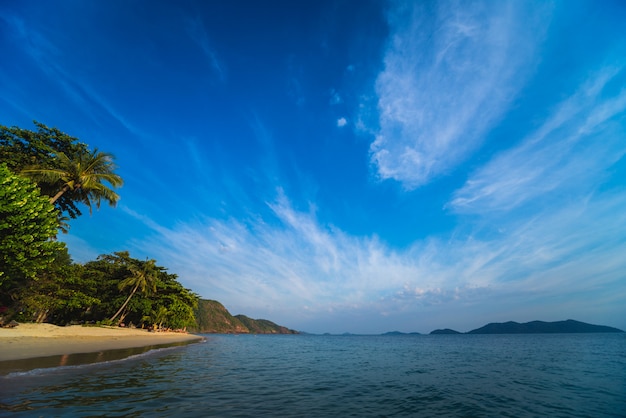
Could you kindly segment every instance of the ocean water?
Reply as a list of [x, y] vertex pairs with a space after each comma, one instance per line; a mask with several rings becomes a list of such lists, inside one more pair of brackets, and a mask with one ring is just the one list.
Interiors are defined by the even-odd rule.
[[351, 417], [431, 416], [488, 417], [626, 417], [626, 334], [554, 334], [548, 335], [328, 336], [296, 335], [207, 335], [203, 343], [163, 349], [98, 363], [38, 369], [0, 375], [0, 416], [135, 417]]

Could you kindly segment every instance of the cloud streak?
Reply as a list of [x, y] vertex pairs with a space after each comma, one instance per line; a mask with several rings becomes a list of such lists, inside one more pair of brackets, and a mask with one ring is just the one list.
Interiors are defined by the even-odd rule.
[[186, 28], [188, 34], [201, 50], [207, 59], [211, 67], [218, 77], [220, 81], [225, 82], [227, 74], [224, 65], [218, 57], [210, 41], [204, 25], [200, 19], [189, 19]]
[[182, 282], [205, 297], [219, 300], [232, 310], [259, 317], [269, 317], [278, 322], [297, 328], [320, 316], [335, 317], [335, 329], [309, 329], [309, 331], [338, 331], [345, 326], [338, 318], [348, 318], [360, 312], [370, 311], [370, 319], [401, 314], [415, 315], [435, 309], [442, 312], [452, 304], [461, 305], [493, 314], [497, 306], [508, 303], [507, 312], [533, 305], [542, 306], [544, 300], [556, 297], [582, 301], [593, 292], [595, 303], [615, 304], [614, 291], [604, 294], [606, 287], [622, 280], [626, 265], [623, 255], [626, 249], [626, 215], [614, 216], [613, 212], [626, 204], [626, 196], [618, 194], [589, 198], [583, 207], [572, 206], [501, 225], [502, 231], [494, 235], [459, 235], [449, 239], [429, 238], [402, 250], [393, 249], [375, 236], [359, 237], [351, 236], [331, 225], [320, 225], [314, 213], [295, 210], [286, 196], [280, 190], [276, 199], [268, 203], [272, 216], [252, 216], [246, 220], [208, 218], [194, 223], [179, 224], [171, 229], [161, 227], [140, 217], [155, 233], [151, 239], [135, 243], [136, 247], [158, 259], [180, 276]]
[[555, 110], [538, 129], [522, 141], [521, 145], [502, 153], [472, 175], [461, 189], [455, 192], [450, 205], [454, 210], [463, 213], [481, 213], [493, 211], [509, 211], [533, 202], [545, 205], [545, 199], [562, 199], [564, 194], [573, 197], [590, 192], [600, 183], [608, 168], [621, 159], [626, 152], [626, 143], [623, 139], [623, 130], [614, 121], [626, 112], [626, 88], [616, 92], [608, 91], [607, 85], [626, 70], [622, 67], [603, 70], [580, 88], [577, 92], [557, 106]]
[[411, 2], [403, 4], [390, 13], [391, 40], [384, 60], [385, 70], [378, 75], [377, 86], [380, 130], [371, 146], [371, 159], [381, 179], [396, 179], [408, 190], [426, 184], [434, 178], [452, 170], [480, 145], [485, 135], [504, 113], [536, 64], [535, 52], [542, 38], [548, 19], [546, 8], [519, 2], [464, 3], [444, 2], [432, 3]]
[[118, 111], [92, 87], [74, 72], [69, 71], [63, 63], [64, 50], [39, 31], [27, 25], [23, 20], [12, 16], [2, 18], [13, 30], [13, 35], [23, 47], [23, 51], [36, 63], [38, 68], [47, 76], [50, 81], [61, 86], [65, 94], [86, 114], [95, 122], [101, 125], [102, 121], [100, 110], [113, 119], [131, 133], [141, 138], [145, 138], [149, 136], [132, 123]]

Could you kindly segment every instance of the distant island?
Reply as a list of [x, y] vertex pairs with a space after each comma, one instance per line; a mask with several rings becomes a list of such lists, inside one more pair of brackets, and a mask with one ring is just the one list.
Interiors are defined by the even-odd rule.
[[541, 333], [619, 333], [624, 331], [616, 328], [600, 325], [594, 325], [569, 319], [565, 321], [548, 322], [538, 321], [533, 321], [525, 323], [519, 323], [511, 321], [503, 323], [490, 323], [480, 328], [468, 332], [468, 334], [518, 334]]
[[262, 319], [253, 319], [243, 315], [237, 315], [233, 316], [220, 302], [213, 300], [200, 299], [195, 314], [196, 318], [197, 328], [189, 330], [196, 333], [246, 334], [298, 334], [299, 332], [276, 324], [268, 320]]
[[[624, 331], [616, 328], [600, 325], [595, 325], [569, 319], [564, 321], [547, 322], [541, 321], [533, 321], [525, 323], [520, 323], [512, 321], [501, 323], [490, 323], [480, 328], [468, 332], [467, 334], [537, 334], [560, 333], [623, 333]], [[449, 329], [439, 329], [431, 332], [430, 335], [445, 334], [461, 334], [460, 332]]]
[[[301, 334], [301, 332], [287, 328], [265, 319], [253, 319], [243, 315], [232, 315], [220, 302], [213, 300], [200, 299], [195, 312], [197, 327], [190, 329], [191, 332], [200, 333], [241, 334]], [[432, 330], [429, 335], [504, 334], [545, 334], [568, 333], [623, 333], [623, 330], [608, 326], [591, 324], [569, 319], [564, 321], [547, 322], [541, 321], [533, 321], [525, 323], [520, 323], [512, 321], [501, 323], [491, 323], [465, 333], [448, 328]], [[418, 332], [409, 332], [391, 331], [379, 335], [388, 336], [399, 336], [422, 335]], [[342, 336], [358, 335], [346, 332]]]
[[446, 328], [447, 329], [438, 329], [431, 332], [429, 333], [432, 335], [444, 334], [448, 335], [455, 334], [461, 334], [461, 332], [454, 330]]

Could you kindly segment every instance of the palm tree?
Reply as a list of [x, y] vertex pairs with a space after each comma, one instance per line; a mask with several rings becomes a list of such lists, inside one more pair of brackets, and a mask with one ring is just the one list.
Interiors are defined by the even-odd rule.
[[67, 192], [72, 192], [72, 200], [80, 201], [87, 205], [92, 213], [92, 201], [99, 209], [101, 200], [107, 201], [111, 206], [115, 206], [120, 196], [102, 182], [108, 182], [113, 188], [122, 186], [123, 182], [120, 176], [114, 173], [115, 167], [113, 154], [101, 152], [96, 149], [91, 152], [87, 149], [83, 149], [71, 158], [64, 153], [60, 152], [56, 154], [57, 167], [53, 168], [33, 167], [25, 169], [21, 172], [37, 181], [52, 184], [57, 184], [61, 187], [50, 199], [50, 203], [54, 203]]
[[128, 297], [116, 313], [109, 319], [112, 323], [124, 310], [134, 295], [139, 290], [143, 293], [148, 293], [149, 291], [156, 292], [157, 274], [156, 260], [146, 260], [140, 268], [133, 266], [130, 267], [131, 275], [119, 283], [118, 287], [121, 291], [132, 286], [132, 289]]
[[157, 310], [152, 310], [150, 315], [142, 318], [143, 321], [149, 321], [153, 323], [152, 329], [156, 331], [163, 329], [163, 323], [166, 322], [170, 313], [165, 306], [159, 306]]

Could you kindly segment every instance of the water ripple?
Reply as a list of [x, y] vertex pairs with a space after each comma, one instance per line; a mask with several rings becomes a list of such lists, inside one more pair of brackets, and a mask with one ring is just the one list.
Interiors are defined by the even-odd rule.
[[3, 376], [0, 410], [18, 416], [130, 416], [143, 417], [182, 416], [257, 417], [261, 416], [300, 417], [352, 416], [358, 417], [413, 416], [501, 416], [505, 417], [536, 416], [623, 416], [626, 408], [626, 340], [622, 335], [604, 334], [600, 335], [428, 336], [395, 337], [391, 336], [207, 336], [207, 342], [167, 352], [155, 352], [120, 362], [56, 370], [43, 376], [39, 373]]

